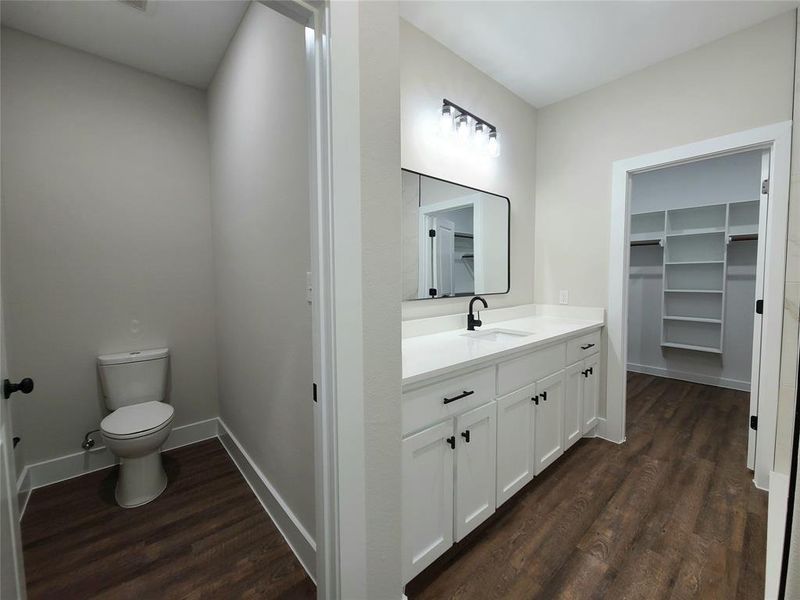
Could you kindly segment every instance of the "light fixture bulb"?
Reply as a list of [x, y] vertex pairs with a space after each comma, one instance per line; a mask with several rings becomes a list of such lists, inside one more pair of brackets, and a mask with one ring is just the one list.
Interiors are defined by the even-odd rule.
[[457, 134], [460, 141], [465, 142], [469, 139], [470, 132], [469, 121], [469, 117], [465, 115], [460, 115], [457, 120]]
[[440, 119], [440, 133], [447, 135], [452, 133], [454, 125], [454, 110], [451, 106], [447, 105], [443, 105], [441, 110]]
[[488, 142], [488, 127], [485, 123], [477, 122], [475, 127], [474, 142], [475, 145], [478, 150], [483, 150], [487, 146]]
[[499, 142], [497, 138], [497, 132], [492, 130], [489, 134], [487, 149], [489, 156], [494, 157], [498, 157], [500, 154], [500, 147]]

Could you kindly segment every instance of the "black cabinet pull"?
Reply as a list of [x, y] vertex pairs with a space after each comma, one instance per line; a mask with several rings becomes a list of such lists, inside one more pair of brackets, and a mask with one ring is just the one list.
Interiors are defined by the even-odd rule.
[[594, 342], [590, 344], [580, 346], [582, 350], [586, 350], [590, 348], [595, 346]]
[[455, 436], [451, 436], [447, 438], [446, 437], [446, 442], [450, 445], [451, 449], [455, 449]]
[[587, 370], [589, 374], [593, 374], [593, 368], [591, 367], [587, 369]]
[[547, 401], [547, 392], [545, 391], [544, 390], [541, 394], [542, 399], [543, 401]]
[[585, 376], [583, 377], [588, 378], [589, 370], [587, 370], [589, 369], [581, 371], [581, 373]]
[[6, 400], [14, 393], [18, 392], [18, 391], [24, 394], [28, 394], [32, 392], [34, 388], [34, 381], [30, 378], [24, 378], [18, 383], [13, 383], [8, 379], [3, 379], [3, 396]]
[[531, 399], [538, 407], [539, 403], [539, 395], [537, 395], [533, 397]]
[[444, 398], [443, 401], [444, 404], [447, 404], [463, 398], [471, 395], [475, 393], [473, 389], [472, 391], [464, 391], [460, 394], [451, 398]]
[[465, 440], [466, 444], [470, 442], [470, 430], [466, 430], [466, 431], [461, 433], [461, 435]]

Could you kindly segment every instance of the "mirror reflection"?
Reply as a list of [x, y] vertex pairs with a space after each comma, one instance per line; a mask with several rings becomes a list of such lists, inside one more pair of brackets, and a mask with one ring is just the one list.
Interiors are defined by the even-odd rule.
[[403, 169], [402, 175], [403, 199], [403, 299], [408, 300], [504, 293], [508, 292], [510, 283], [509, 260], [509, 232], [510, 204], [508, 198]]

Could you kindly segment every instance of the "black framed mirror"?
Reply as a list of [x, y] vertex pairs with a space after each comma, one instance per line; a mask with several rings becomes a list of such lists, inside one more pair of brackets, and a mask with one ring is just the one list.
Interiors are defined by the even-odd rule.
[[403, 300], [414, 300], [509, 293], [510, 285], [510, 200], [506, 197], [402, 168], [403, 219], [402, 223]]

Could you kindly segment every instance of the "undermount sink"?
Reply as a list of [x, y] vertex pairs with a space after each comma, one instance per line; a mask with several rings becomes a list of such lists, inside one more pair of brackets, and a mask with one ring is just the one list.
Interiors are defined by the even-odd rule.
[[492, 328], [492, 329], [469, 331], [460, 335], [475, 339], [495, 342], [502, 341], [512, 340], [533, 335], [535, 332], [497, 328]]

